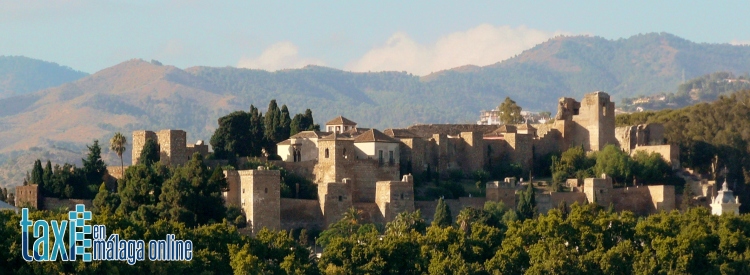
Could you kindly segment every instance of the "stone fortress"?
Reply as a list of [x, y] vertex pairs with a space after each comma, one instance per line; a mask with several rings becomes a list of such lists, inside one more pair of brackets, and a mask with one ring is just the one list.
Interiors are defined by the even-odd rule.
[[[614, 104], [604, 91], [586, 94], [581, 102], [568, 98], [560, 98], [554, 123], [509, 125], [446, 124], [413, 125], [407, 128], [378, 130], [358, 127], [355, 122], [340, 116], [326, 123], [323, 131], [303, 131], [277, 144], [277, 151], [282, 160], [273, 163], [315, 182], [318, 188], [318, 200], [280, 198], [280, 172], [260, 167], [256, 170], [225, 170], [229, 189], [223, 194], [227, 204], [242, 207], [252, 231], [265, 227], [276, 229], [308, 228], [322, 230], [340, 219], [349, 208], [353, 207], [360, 211], [365, 221], [384, 224], [394, 219], [398, 213], [420, 209], [426, 219], [431, 219], [437, 201], [416, 201], [412, 174], [430, 173], [444, 177], [452, 170], [461, 170], [465, 175], [481, 169], [490, 171], [507, 162], [518, 163], [527, 173], [535, 160], [553, 152], [562, 152], [573, 146], [582, 146], [588, 152], [601, 150], [608, 144], [618, 145], [626, 152], [659, 152], [675, 169], [679, 169], [679, 152], [675, 146], [664, 145], [664, 126], [653, 124], [615, 128]], [[590, 202], [643, 214], [675, 209], [676, 201], [674, 186], [657, 185], [614, 188], [611, 177], [603, 176], [580, 181], [573, 179], [566, 183], [572, 192], [538, 192], [536, 201], [539, 212], [544, 213], [563, 202], [569, 204]], [[135, 164], [147, 138], [158, 142], [161, 160], [170, 165], [183, 165], [195, 151], [207, 156], [209, 147], [199, 140], [195, 145], [186, 143], [186, 132], [180, 130], [134, 131], [131, 152]], [[500, 201], [513, 208], [516, 203], [516, 193], [524, 183], [507, 177], [503, 182], [487, 182], [486, 197], [464, 197], [446, 200], [454, 216], [464, 207], [482, 208], [486, 201]], [[687, 180], [707, 207], [717, 193], [713, 182]], [[33, 187], [21, 187], [18, 198], [34, 202], [41, 200]], [[119, 167], [111, 166], [108, 170], [117, 179], [123, 174]], [[721, 200], [732, 195], [724, 192]]]
[[[676, 147], [664, 144], [664, 131], [662, 125], [652, 124], [615, 128], [614, 104], [605, 92], [595, 92], [586, 95], [581, 102], [568, 98], [560, 98], [555, 122], [548, 124], [492, 125], [457, 124], [414, 125], [404, 129], [386, 129], [382, 132], [376, 129], [360, 128], [355, 122], [340, 116], [326, 123], [323, 131], [303, 131], [277, 144], [277, 151], [282, 160], [275, 163], [311, 180], [318, 186], [318, 200], [308, 200], [280, 198], [276, 189], [261, 193], [256, 191], [281, 184], [278, 176], [268, 177], [256, 175], [273, 173], [267, 170], [225, 171], [230, 187], [226, 194], [227, 202], [242, 205], [253, 228], [267, 227], [285, 229], [305, 228], [324, 229], [330, 224], [339, 220], [347, 209], [353, 207], [360, 211], [365, 221], [376, 223], [388, 223], [400, 212], [420, 210], [425, 218], [431, 219], [436, 201], [416, 201], [412, 173], [416, 174], [428, 172], [443, 176], [453, 169], [469, 173], [482, 169], [490, 170], [505, 162], [517, 163], [527, 172], [532, 166], [533, 160], [554, 152], [562, 152], [573, 146], [582, 146], [587, 151], [599, 151], [609, 144], [619, 145], [627, 152], [659, 152], [675, 169], [679, 168], [679, 153]], [[572, 192], [538, 192], [537, 197], [538, 210], [543, 213], [563, 202], [569, 204], [591, 202], [606, 206], [613, 205], [617, 211], [628, 210], [641, 214], [645, 214], [675, 209], [676, 201], [674, 186], [657, 185], [614, 188], [611, 177], [602, 177], [567, 181]], [[507, 178], [502, 182], [487, 182], [486, 197], [463, 197], [446, 201], [456, 216], [463, 207], [482, 208], [486, 201], [501, 201], [508, 206], [515, 207], [517, 191], [524, 187], [514, 178]], [[259, 215], [258, 207], [266, 209]]]

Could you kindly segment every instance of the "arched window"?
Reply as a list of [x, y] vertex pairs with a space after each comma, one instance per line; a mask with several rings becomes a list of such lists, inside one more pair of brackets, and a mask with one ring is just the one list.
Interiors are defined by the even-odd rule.
[[325, 150], [325, 158], [329, 158], [329, 150], [327, 147]]

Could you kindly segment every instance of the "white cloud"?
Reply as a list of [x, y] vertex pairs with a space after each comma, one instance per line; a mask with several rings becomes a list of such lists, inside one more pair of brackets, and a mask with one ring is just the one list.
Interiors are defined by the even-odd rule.
[[392, 35], [384, 45], [375, 48], [363, 55], [360, 59], [348, 64], [346, 68], [353, 71], [407, 71], [419, 75], [424, 75], [442, 70], [468, 65], [486, 66], [506, 59], [547, 40], [554, 36], [568, 33], [558, 32], [548, 32], [532, 29], [522, 26], [515, 28], [508, 26], [495, 26], [488, 24], [483, 24], [466, 31], [452, 33], [442, 37], [433, 44], [429, 45], [422, 45], [410, 38], [406, 33], [398, 32]]
[[733, 39], [729, 44], [737, 46], [742, 45], [746, 46], [750, 45], [750, 41], [746, 40], [741, 40]]
[[297, 46], [290, 42], [279, 42], [270, 46], [263, 51], [259, 57], [244, 57], [240, 59], [237, 66], [241, 68], [258, 69], [268, 70], [271, 71], [283, 69], [300, 68], [310, 64], [315, 65], [325, 65], [325, 63], [321, 60], [313, 58], [301, 58], [299, 55], [299, 51]]

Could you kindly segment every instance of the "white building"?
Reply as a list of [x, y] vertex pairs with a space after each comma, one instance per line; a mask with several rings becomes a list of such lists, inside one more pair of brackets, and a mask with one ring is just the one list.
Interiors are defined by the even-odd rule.
[[739, 208], [740, 204], [737, 197], [734, 196], [732, 190], [728, 189], [728, 183], [725, 181], [720, 191], [718, 191], [718, 195], [713, 199], [711, 204], [712, 214], [716, 215], [720, 215], [724, 213], [730, 213], [739, 214]]

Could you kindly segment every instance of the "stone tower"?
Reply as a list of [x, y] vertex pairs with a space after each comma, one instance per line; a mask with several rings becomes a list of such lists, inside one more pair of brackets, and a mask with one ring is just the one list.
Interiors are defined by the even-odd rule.
[[[253, 235], [257, 233], [263, 228], [276, 229], [280, 229], [280, 170], [268, 170], [261, 165], [257, 170], [243, 170], [237, 171], [240, 179], [239, 194], [241, 207], [245, 213], [248, 220], [248, 225], [251, 226]], [[231, 201], [228, 197], [226, 201]]]
[[602, 174], [600, 178], [588, 178], [584, 179], [584, 192], [589, 203], [596, 203], [604, 207], [608, 207], [612, 201], [611, 192], [613, 188], [613, 179], [605, 174]]
[[131, 140], [132, 146], [131, 154], [132, 156], [132, 164], [135, 165], [138, 161], [140, 157], [141, 152], [144, 146], [147, 139], [152, 139], [158, 143], [158, 139], [156, 133], [152, 131], [141, 130], [137, 131], [133, 131]]
[[316, 177], [315, 183], [341, 182], [345, 178], [349, 177], [345, 170], [345, 163], [349, 162], [352, 158], [356, 158], [355, 151], [352, 140], [344, 137], [341, 137], [335, 133], [333, 135], [322, 138], [318, 140], [318, 162], [315, 173]]
[[615, 126], [614, 103], [610, 101], [610, 96], [606, 93], [598, 91], [597, 92], [586, 94], [580, 105], [579, 114], [572, 116], [573, 122], [577, 125], [574, 135], [571, 146], [575, 146], [583, 144], [586, 151], [600, 151], [608, 144], [618, 144], [615, 135]]
[[414, 199], [413, 178], [411, 174], [404, 175], [402, 181], [378, 181], [376, 184], [376, 191], [375, 202], [380, 210], [384, 222], [389, 222], [394, 220], [398, 214], [406, 211], [411, 212], [415, 211], [414, 208]]
[[186, 143], [186, 132], [182, 130], [172, 130], [168, 129], [157, 132], [140, 130], [142, 131], [134, 131], [132, 139], [133, 149], [131, 153], [133, 164], [137, 163], [144, 145], [147, 139], [152, 139], [159, 145], [160, 155], [160, 160], [166, 165], [181, 165], [187, 163], [190, 157]]
[[347, 178], [348, 179], [342, 179], [342, 182], [326, 182], [318, 184], [318, 196], [322, 214], [325, 218], [324, 224], [324, 228], [327, 228], [331, 224], [339, 221], [346, 211], [353, 206], [353, 203], [351, 193], [352, 184], [351, 180]]
[[718, 195], [713, 199], [711, 204], [712, 214], [716, 215], [720, 215], [724, 213], [730, 213], [739, 214], [739, 208], [740, 204], [738, 198], [734, 196], [732, 190], [728, 189], [728, 185], [725, 181], [720, 191], [718, 191]]

